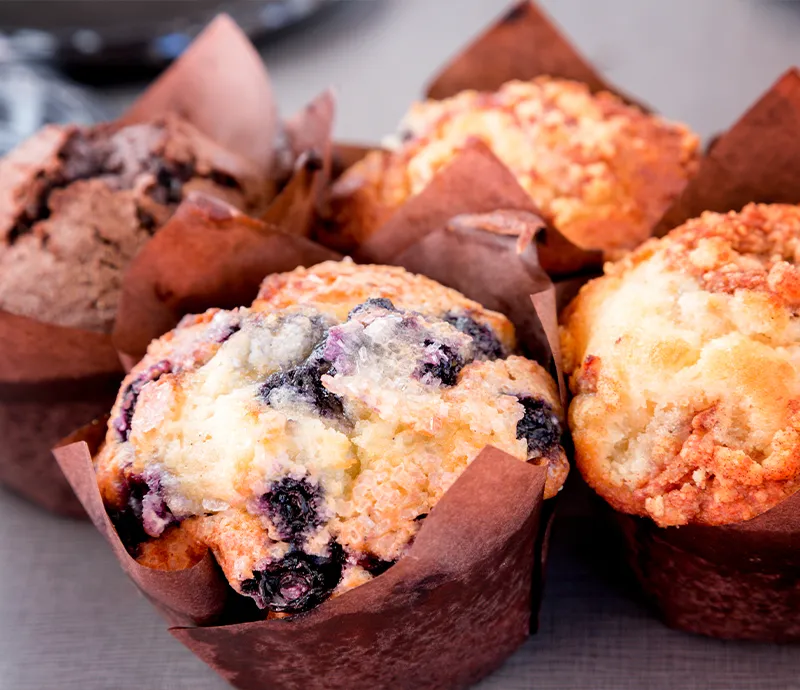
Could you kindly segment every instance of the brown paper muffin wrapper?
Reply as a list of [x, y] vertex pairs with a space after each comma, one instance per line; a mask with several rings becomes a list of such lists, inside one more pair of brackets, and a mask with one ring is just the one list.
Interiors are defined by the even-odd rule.
[[[451, 163], [436, 174], [423, 191], [395, 209], [387, 207], [372, 194], [366, 180], [361, 187], [353, 179], [345, 192], [331, 194], [316, 236], [321, 242], [343, 252], [357, 252], [360, 259], [381, 262], [386, 254], [398, 249], [390, 243], [410, 240], [396, 229], [399, 224], [410, 225], [411, 241], [425, 230], [417, 225], [418, 218], [436, 222], [436, 207], [446, 206], [447, 215], [486, 213], [501, 210], [525, 211], [541, 215], [530, 197], [521, 187], [513, 174], [484, 144], [478, 142], [456, 155]], [[517, 3], [454, 58], [432, 79], [425, 93], [427, 98], [445, 99], [467, 89], [494, 91], [511, 79], [531, 80], [542, 75], [584, 82], [592, 92], [609, 91], [649, 112], [648, 108], [607, 83], [534, 3], [524, 0]], [[564, 247], [571, 244], [553, 227], [538, 238], [541, 265], [556, 280], [602, 264], [602, 253], [588, 252], [582, 261]], [[361, 159], [369, 148], [351, 144], [337, 149], [337, 173]], [[363, 243], [357, 238], [361, 233], [369, 235]]]
[[654, 235], [661, 238], [672, 229], [705, 211], [738, 211], [750, 202], [777, 203], [800, 203], [800, 69], [792, 67], [727, 131], [717, 136], [707, 150], [696, 175], [656, 227]]
[[[677, 528], [658, 528], [650, 519], [615, 513], [630, 567], [661, 619], [672, 627], [707, 636], [775, 642], [800, 642], [800, 493], [796, 493], [774, 508], [750, 521], [721, 526], [689, 525]], [[700, 170], [659, 226], [657, 235], [662, 236], [673, 227], [707, 210], [720, 211], [739, 210], [749, 202], [800, 202], [800, 72], [792, 68], [726, 132], [718, 137], [701, 164]]]
[[280, 129], [280, 120], [269, 77], [259, 55], [247, 37], [228, 15], [219, 15], [193, 42], [187, 49], [131, 107], [117, 122], [122, 125], [151, 121], [158, 116], [174, 113], [193, 124], [196, 128], [230, 150], [260, 165], [266, 177], [271, 172], [274, 162], [275, 141]]
[[[91, 460], [103, 436], [104, 424], [83, 428], [54, 451], [58, 462], [99, 531], [107, 538], [123, 569], [169, 620], [173, 634], [234, 685], [246, 689], [264, 688], [457, 687], [472, 683], [498, 666], [537, 626], [552, 500], [541, 518], [546, 469], [525, 463], [492, 448], [484, 449], [430, 513], [408, 554], [396, 565], [372, 581], [288, 620], [254, 620], [242, 617], [242, 599], [228, 585], [211, 555], [189, 570], [168, 572], [141, 567], [125, 551], [102, 505]], [[121, 310], [118, 335], [128, 348], [167, 328], [184, 309], [242, 300], [266, 273], [312, 264], [332, 254], [303, 237], [283, 232], [234, 211], [223, 204], [197, 196], [189, 199], [142, 253], [126, 277], [126, 308]], [[538, 263], [533, 237], [540, 228], [538, 218], [515, 218], [528, 242], [465, 222], [427, 234], [401, 251], [392, 261], [465, 292], [470, 297], [509, 314], [525, 347], [561, 372], [558, 351], [548, 344], [556, 334], [556, 290]]]
[[124, 570], [170, 622], [172, 634], [236, 687], [241, 689], [286, 688], [463, 687], [497, 668], [527, 637], [531, 622], [532, 596], [539, 591], [536, 551], [546, 470], [529, 465], [492, 448], [484, 449], [430, 513], [407, 555], [380, 577], [325, 602], [308, 613], [285, 620], [267, 620], [221, 625], [209, 624], [229, 617], [236, 605], [235, 596], [210, 554], [189, 570], [166, 572], [142, 567], [127, 554], [107, 516], [97, 489], [91, 458], [105, 427], [83, 429], [71, 440], [80, 439], [55, 451], [58, 461], [97, 528], [105, 536]]
[[115, 398], [122, 375], [118, 357], [107, 335], [53, 325], [0, 311], [0, 435], [4, 440], [0, 456], [0, 483], [48, 510], [67, 516], [80, 517], [84, 511], [52, 457], [50, 449], [57, 440], [76, 426], [108, 410]]
[[629, 563], [635, 576], [661, 618], [671, 627], [712, 637], [770, 642], [800, 642], [800, 494], [795, 494], [777, 507], [748, 522], [723, 526], [690, 525], [678, 528], [659, 528], [651, 520], [617, 513], [615, 517], [621, 530]]
[[[224, 14], [211, 23], [180, 59], [173, 64], [115, 124], [122, 125], [147, 121], [176, 112], [207, 135], [261, 166], [268, 185], [277, 185], [276, 175], [286, 175], [285, 166], [293, 167], [289, 181], [266, 212], [266, 220], [300, 237], [307, 235], [329, 170], [329, 142], [333, 111], [333, 96], [326, 92], [285, 125], [286, 150], [278, 150], [280, 123], [268, 75], [258, 54], [242, 31]], [[0, 483], [53, 512], [79, 517], [83, 512], [49, 451], [58, 440], [78, 426], [109, 411], [124, 373], [110, 335], [60, 327], [0, 311], [0, 434], [5, 440], [0, 456]], [[247, 239], [228, 237], [220, 248], [240, 242], [248, 247]], [[173, 267], [186, 280], [192, 280], [180, 262]], [[252, 268], [241, 281], [254, 283]], [[224, 258], [215, 255], [216, 265], [224, 264]]]
[[277, 227], [249, 217], [223, 202], [201, 194], [192, 194], [135, 258], [126, 274], [114, 332], [114, 341], [128, 369], [141, 359], [151, 341], [175, 327], [183, 315], [200, 312], [212, 307], [229, 309], [251, 303], [255, 298], [262, 280], [268, 273], [289, 271], [299, 266], [310, 266], [322, 261], [340, 258], [337, 254], [298, 235], [286, 233]]
[[514, 5], [498, 20], [481, 34], [461, 52], [448, 62], [440, 72], [432, 78], [426, 90], [426, 97], [439, 100], [451, 97], [464, 90], [495, 91], [509, 80], [529, 81], [541, 76], [551, 76], [585, 83], [592, 92], [611, 91], [627, 102], [649, 110], [608, 83], [533, 1], [523, 0]]
[[354, 252], [359, 261], [385, 263], [431, 233], [438, 231], [448, 224], [477, 226], [499, 236], [516, 237], [525, 242], [523, 231], [529, 224], [523, 220], [515, 226], [514, 219], [535, 217], [543, 232], [536, 237], [539, 261], [542, 268], [555, 279], [598, 268], [602, 263], [602, 253], [583, 250], [574, 245], [555, 229], [546, 225], [529, 196], [519, 185], [513, 175], [482, 142], [475, 142], [457, 154], [449, 165], [432, 179], [425, 189], [403, 205]]

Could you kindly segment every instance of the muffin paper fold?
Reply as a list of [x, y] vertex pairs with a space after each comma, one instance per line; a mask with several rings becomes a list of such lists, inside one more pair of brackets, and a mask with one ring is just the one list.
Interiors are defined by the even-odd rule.
[[174, 112], [221, 145], [259, 165], [264, 175], [268, 176], [273, 171], [275, 146], [281, 127], [279, 116], [269, 77], [260, 56], [246, 36], [230, 17], [223, 14], [214, 19], [181, 55], [117, 121], [121, 126], [149, 121]]
[[[671, 627], [714, 637], [775, 642], [800, 642], [800, 491], [753, 520], [719, 526], [692, 524], [662, 529], [649, 519], [615, 513], [629, 565], [660, 617]], [[702, 161], [699, 171], [657, 228], [657, 237], [707, 210], [720, 212], [737, 211], [751, 202], [800, 204], [800, 72], [795, 67], [786, 72], [729, 130], [718, 137]]]
[[4, 440], [0, 458], [0, 483], [51, 511], [74, 517], [82, 515], [82, 509], [69, 485], [53, 460], [50, 449], [55, 441], [86, 421], [108, 410], [115, 398], [122, 375], [119, 359], [107, 335], [49, 324], [0, 311], [0, 433]]
[[99, 493], [91, 456], [100, 446], [105, 436], [107, 416], [83, 427], [61, 442], [65, 445], [53, 451], [61, 468], [90, 519], [108, 542], [123, 569], [144, 594], [153, 602], [172, 625], [201, 624], [218, 618], [224, 609], [230, 589], [210, 552], [191, 568], [179, 571], [159, 571], [140, 565], [128, 554], [108, 516]]
[[[533, 200], [521, 187], [513, 173], [480, 141], [466, 147], [443, 169], [434, 176], [423, 191], [411, 197], [398, 208], [390, 208], [373, 194], [368, 179], [353, 178], [330, 194], [316, 236], [322, 243], [342, 252], [359, 251], [361, 260], [377, 260], [388, 251], [396, 251], [396, 247], [388, 246], [389, 238], [405, 241], [394, 227], [400, 223], [418, 224], [418, 219], [428, 220], [435, 217], [437, 207], [442, 203], [458, 209], [457, 213], [482, 213], [499, 210], [521, 210], [538, 213]], [[606, 82], [535, 3], [526, 0], [512, 5], [507, 12], [443, 67], [430, 81], [424, 96], [433, 99], [446, 99], [464, 90], [493, 91], [513, 79], [528, 81], [541, 75], [583, 82], [592, 92], [607, 91], [648, 113], [650, 109]], [[542, 266], [558, 281], [583, 270], [602, 266], [602, 253], [589, 251], [583, 259], [578, 258], [579, 250], [552, 228], [538, 239]], [[369, 151], [369, 147], [350, 144], [337, 148], [335, 175], [361, 159]], [[381, 165], [375, 162], [374, 167], [360, 171], [365, 176], [382, 174]], [[358, 236], [360, 227], [376, 228], [364, 242]]]
[[339, 258], [337, 254], [303, 237], [283, 232], [280, 228], [246, 216], [228, 204], [201, 194], [192, 194], [178, 209], [173, 217], [142, 250], [129, 267], [125, 277], [113, 338], [127, 369], [140, 360], [151, 341], [176, 326], [183, 315], [200, 312], [212, 307], [231, 309], [252, 302], [265, 275]]
[[[220, 15], [185, 52], [111, 127], [147, 122], [174, 112], [220, 144], [258, 165], [275, 199], [264, 215], [267, 223], [280, 224], [283, 231], [303, 237], [309, 233], [315, 210], [329, 170], [329, 143], [334, 104], [332, 94], [325, 93], [282, 126], [268, 76], [259, 56], [245, 35], [228, 16]], [[6, 441], [0, 455], [0, 483], [53, 512], [78, 517], [84, 512], [48, 450], [70, 430], [110, 410], [123, 373], [111, 335], [54, 325], [0, 311], [0, 428]], [[217, 243], [219, 249], [249, 242], [239, 235]], [[175, 270], [189, 280], [186, 265], [175, 264]], [[331, 256], [316, 247], [317, 257]], [[164, 243], [158, 231], [152, 242]], [[224, 264], [224, 257], [216, 257], [217, 265]]]
[[[549, 226], [538, 215], [537, 209], [527, 193], [521, 188], [513, 175], [482, 142], [475, 142], [456, 155], [451, 163], [438, 174], [423, 191], [413, 197], [393, 214], [385, 223], [355, 251], [358, 260], [384, 263], [427, 235], [453, 223], [462, 225], [473, 224], [500, 236], [526, 238], [521, 232], [528, 224], [524, 221], [517, 225], [513, 220], [524, 214], [537, 217], [542, 231], [536, 238], [540, 266], [555, 279], [598, 269], [602, 264], [602, 252], [584, 250], [574, 245], [555, 229]], [[495, 214], [472, 219], [456, 218], [467, 214]]]
[[506, 81], [515, 80], [529, 81], [544, 75], [586, 83], [591, 92], [610, 91], [629, 103], [637, 105], [645, 110], [650, 110], [610, 85], [533, 1], [524, 0], [511, 6], [504, 15], [491, 25], [443, 67], [430, 81], [425, 92], [426, 97], [439, 100], [451, 97], [464, 90], [497, 91]]
[[[432, 510], [407, 555], [379, 577], [292, 619], [264, 620], [243, 617], [242, 598], [230, 588], [210, 555], [188, 571], [152, 571], [136, 563], [123, 547], [103, 507], [92, 465], [105, 425], [97, 424], [81, 429], [54, 450], [57, 460], [99, 531], [106, 537], [125, 572], [169, 620], [174, 635], [238, 688], [464, 687], [499, 666], [537, 627], [549, 524], [553, 514], [553, 501], [542, 501], [547, 468], [525, 463], [494, 448], [485, 448]], [[116, 337], [120, 349], [138, 354], [147, 339], [171, 327], [184, 310], [238, 304], [253, 296], [266, 272], [284, 271], [336, 256], [307, 239], [244, 216], [222, 203], [197, 195], [185, 201], [173, 218], [143, 251], [128, 273]], [[497, 217], [456, 217], [409, 244], [386, 261], [425, 274], [512, 318], [524, 347], [562, 378], [557, 348], [555, 287], [538, 263], [536, 234], [542, 231], [539, 217], [529, 213]], [[516, 232], [503, 234], [495, 229], [512, 224]]]
[[738, 211], [750, 202], [776, 203], [800, 203], [800, 73], [800, 69], [793, 67], [785, 72], [740, 118], [729, 130], [717, 136], [701, 161], [699, 170], [670, 209], [665, 214], [655, 229], [654, 236], [661, 237], [682, 223], [707, 211]]

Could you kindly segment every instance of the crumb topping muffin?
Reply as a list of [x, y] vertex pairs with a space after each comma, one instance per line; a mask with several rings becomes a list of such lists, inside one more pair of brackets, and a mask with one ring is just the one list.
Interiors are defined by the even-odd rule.
[[662, 240], [651, 240], [623, 260], [606, 266], [604, 276], [586, 285], [562, 317], [562, 345], [574, 397], [569, 414], [578, 465], [590, 485], [620, 511], [648, 516], [661, 526], [692, 523], [723, 524], [747, 520], [767, 511], [800, 488], [800, 207], [787, 205], [750, 205], [738, 213], [706, 213], [676, 229]]
[[585, 84], [542, 76], [532, 82], [510, 81], [494, 93], [466, 91], [441, 101], [431, 100], [413, 105], [388, 156], [376, 151], [347, 171], [334, 188], [335, 206], [344, 231], [360, 242], [404, 202], [420, 192], [471, 140], [482, 140], [511, 171], [547, 220], [577, 245], [614, 252], [633, 248], [648, 237], [653, 227], [696, 169], [699, 149], [698, 137], [685, 127], [648, 114], [607, 92], [592, 94]]
[[112, 325], [121, 288], [122, 273], [139, 249], [170, 216], [189, 191], [207, 192], [247, 212], [263, 212], [273, 192], [252, 164], [220, 147], [181, 119], [170, 117], [152, 123], [116, 128], [108, 124], [90, 128], [47, 126], [0, 161], [0, 308], [54, 324], [108, 332]]
[[[538, 364], [512, 353], [513, 327], [502, 317], [433, 282], [398, 269], [330, 263], [268, 279], [262, 292], [270, 297], [246, 308], [188, 317], [172, 332], [152, 343], [145, 358], [127, 376], [111, 414], [105, 445], [95, 460], [102, 498], [128, 547], [147, 566], [164, 568], [197, 560], [210, 547], [232, 587], [272, 613], [297, 613], [373, 578], [402, 557], [435, 504], [485, 446], [492, 445], [524, 461], [547, 465], [546, 497], [555, 496], [566, 478], [568, 464], [561, 444], [562, 414], [554, 381]], [[322, 285], [335, 284], [338, 266], [342, 284], [362, 284], [372, 295], [340, 293], [344, 309]], [[383, 273], [387, 289], [366, 287]], [[317, 288], [298, 288], [318, 275]]]

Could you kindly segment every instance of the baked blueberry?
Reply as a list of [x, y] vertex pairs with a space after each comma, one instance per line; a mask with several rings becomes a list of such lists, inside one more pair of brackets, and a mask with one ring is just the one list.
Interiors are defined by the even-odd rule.
[[523, 416], [517, 425], [517, 436], [526, 440], [529, 454], [537, 456], [547, 456], [559, 447], [562, 431], [560, 421], [552, 405], [544, 400], [530, 397], [520, 397], [519, 401], [525, 410]]
[[325, 374], [330, 374], [332, 370], [331, 363], [317, 355], [310, 358], [298, 366], [285, 372], [277, 372], [269, 376], [260, 389], [260, 397], [269, 402], [276, 391], [289, 394], [311, 405], [323, 416], [329, 418], [335, 418], [343, 415], [342, 400], [324, 387], [321, 377]]
[[161, 482], [157, 473], [151, 472], [146, 476], [138, 475], [127, 476], [122, 487], [122, 500], [123, 506], [112, 511], [110, 515], [123, 543], [130, 552], [134, 552], [140, 543], [149, 537], [159, 537], [164, 530], [176, 521], [166, 504], [161, 489]]
[[262, 496], [261, 501], [265, 511], [277, 530], [281, 539], [292, 542], [296, 541], [306, 533], [320, 526], [323, 522], [321, 511], [323, 501], [320, 488], [312, 484], [308, 478], [296, 479], [292, 477], [285, 477], [271, 485], [268, 491]]
[[241, 583], [241, 591], [260, 599], [260, 603], [264, 608], [277, 613], [301, 613], [314, 607], [326, 599], [338, 584], [342, 573], [342, 564], [341, 549], [333, 543], [329, 556], [314, 556], [298, 551], [291, 552], [278, 562], [268, 564], [260, 570], [254, 571], [252, 578]]
[[420, 375], [422, 379], [428, 381], [435, 378], [444, 386], [452, 386], [456, 385], [459, 372], [463, 369], [465, 362], [460, 353], [448, 345], [427, 339], [424, 341], [425, 353], [425, 359], [421, 366]]
[[366, 309], [381, 308], [390, 311], [397, 311], [391, 300], [384, 298], [371, 298], [353, 308], [348, 315], [348, 319], [349, 319]]
[[139, 395], [146, 384], [158, 380], [163, 374], [171, 371], [172, 367], [169, 361], [163, 360], [150, 366], [136, 377], [124, 390], [118, 415], [113, 422], [115, 429], [121, 441], [126, 441], [130, 433], [131, 423]]
[[503, 345], [489, 326], [481, 323], [469, 316], [452, 312], [444, 314], [444, 320], [473, 339], [473, 344], [478, 358], [493, 359], [502, 358], [505, 354]]

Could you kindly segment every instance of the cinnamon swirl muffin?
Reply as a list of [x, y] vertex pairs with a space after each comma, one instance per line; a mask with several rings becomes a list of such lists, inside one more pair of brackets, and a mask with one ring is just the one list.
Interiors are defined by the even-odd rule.
[[491, 444], [522, 460], [547, 465], [546, 497], [555, 496], [566, 478], [568, 464], [561, 443], [562, 415], [554, 382], [538, 364], [514, 354], [514, 329], [505, 318], [432, 281], [395, 268], [331, 262], [269, 278], [253, 307], [188, 317], [175, 330], [152, 343], [145, 358], [126, 378], [111, 415], [105, 444], [95, 460], [103, 500], [129, 549], [147, 566], [165, 568], [185, 566], [210, 548], [233, 588], [272, 613], [298, 613], [375, 577], [402, 557], [435, 504], [483, 448]]
[[224, 149], [175, 116], [150, 123], [119, 127], [104, 125], [84, 129], [72, 126], [48, 126], [0, 160], [0, 309], [59, 325], [108, 332], [113, 322], [125, 268], [144, 243], [168, 219], [186, 194], [194, 190], [209, 193], [255, 215], [264, 210], [274, 191], [251, 163]]
[[335, 185], [332, 196], [332, 242], [342, 249], [351, 249], [371, 235], [401, 204], [419, 193], [472, 140], [481, 140], [510, 170], [546, 219], [581, 248], [602, 249], [612, 254], [635, 247], [650, 235], [651, 228], [681, 191], [698, 164], [699, 139], [685, 127], [644, 112], [608, 92], [592, 94], [585, 84], [542, 76], [531, 82], [510, 81], [494, 93], [467, 91], [441, 101], [431, 100], [413, 105], [395, 141], [389, 143], [390, 153], [374, 152], [348, 170]]
[[562, 343], [574, 397], [569, 416], [578, 465], [590, 485], [618, 511], [650, 517], [661, 527], [694, 523], [717, 525], [746, 521], [771, 509], [800, 488], [800, 207], [787, 205], [749, 205], [739, 213], [706, 213], [676, 229], [661, 240], [651, 240], [617, 264], [607, 265], [604, 276], [586, 285], [563, 316]]

